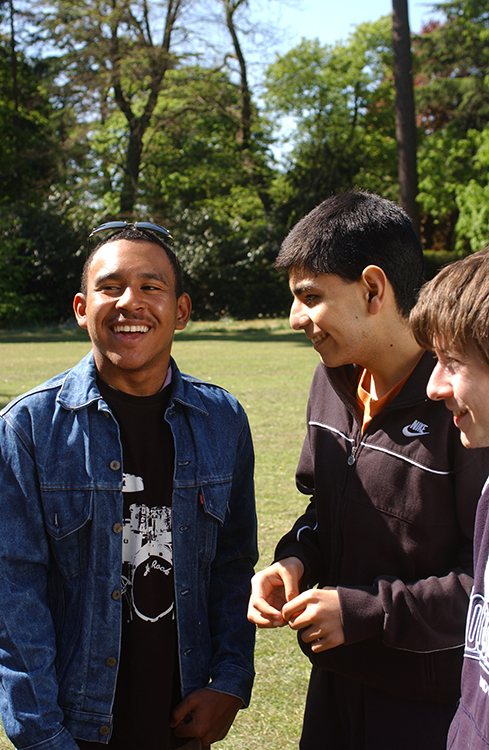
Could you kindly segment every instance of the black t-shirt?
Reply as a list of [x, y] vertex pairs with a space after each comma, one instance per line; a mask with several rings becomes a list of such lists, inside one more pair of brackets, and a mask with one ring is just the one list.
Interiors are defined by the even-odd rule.
[[[188, 743], [189, 738], [179, 741], [170, 735], [170, 712], [181, 699], [177, 662], [177, 639], [174, 609], [173, 563], [171, 525], [172, 483], [174, 464], [174, 446], [171, 431], [164, 417], [171, 393], [171, 384], [150, 397], [138, 397], [118, 391], [99, 380], [99, 388], [119, 424], [123, 451], [124, 488], [123, 561], [122, 581], [123, 603], [122, 644], [114, 708], [113, 734], [108, 746], [112, 750], [168, 750]], [[93, 748], [93, 743], [79, 742], [80, 748]]]

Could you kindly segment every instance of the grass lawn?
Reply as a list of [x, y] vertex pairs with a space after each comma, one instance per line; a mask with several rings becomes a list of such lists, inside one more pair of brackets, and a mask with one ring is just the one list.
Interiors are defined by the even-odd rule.
[[[173, 353], [182, 370], [223, 386], [237, 396], [247, 411], [254, 439], [256, 455], [256, 490], [259, 527], [260, 569], [271, 561], [275, 544], [305, 506], [305, 499], [295, 490], [294, 473], [305, 431], [305, 410], [309, 385], [318, 358], [303, 334], [292, 332], [284, 320], [264, 320], [249, 322], [191, 323], [185, 331], [177, 333]], [[307, 662], [297, 647], [294, 634], [286, 628], [272, 631], [260, 631], [257, 635], [256, 664], [257, 677], [250, 707], [239, 714], [227, 738], [216, 746], [224, 750], [286, 750], [297, 747], [309, 671]], [[74, 328], [26, 333], [0, 332], [0, 407], [15, 396], [76, 363], [90, 348], [86, 333]], [[0, 733], [0, 750], [13, 747]]]

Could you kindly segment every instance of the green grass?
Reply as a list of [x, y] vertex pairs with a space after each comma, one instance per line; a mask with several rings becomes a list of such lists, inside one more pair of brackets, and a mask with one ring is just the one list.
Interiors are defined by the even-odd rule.
[[[176, 335], [173, 353], [182, 370], [223, 386], [237, 396], [247, 411], [254, 439], [256, 455], [256, 487], [260, 557], [257, 569], [263, 568], [271, 561], [275, 544], [303, 509], [306, 500], [295, 489], [294, 473], [305, 431], [305, 410], [309, 385], [318, 358], [303, 334], [292, 332], [285, 321], [265, 319], [251, 322], [191, 323], [186, 330]], [[257, 632], [256, 679], [250, 708], [240, 712], [227, 738], [217, 746], [223, 750], [284, 750], [297, 747], [309, 670], [307, 661], [299, 651], [294, 634], [287, 629]], [[76, 363], [90, 348], [85, 332], [69, 329], [39, 331], [29, 333], [0, 332], [0, 405], [4, 405], [15, 396]], [[0, 735], [0, 750], [12, 747]]]

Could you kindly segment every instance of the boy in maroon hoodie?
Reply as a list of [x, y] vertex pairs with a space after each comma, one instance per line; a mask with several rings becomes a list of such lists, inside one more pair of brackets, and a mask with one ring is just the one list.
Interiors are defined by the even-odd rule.
[[[453, 421], [460, 431], [461, 443], [468, 448], [489, 447], [489, 247], [445, 268], [422, 289], [419, 300], [411, 314], [411, 321], [415, 337], [421, 345], [434, 350], [438, 360], [427, 387], [428, 396], [434, 400], [442, 400], [453, 415]], [[486, 750], [489, 746], [489, 525], [487, 521], [489, 504], [489, 480], [483, 488], [477, 511], [474, 540], [475, 574], [467, 621], [461, 700], [449, 732], [448, 745], [449, 750]]]

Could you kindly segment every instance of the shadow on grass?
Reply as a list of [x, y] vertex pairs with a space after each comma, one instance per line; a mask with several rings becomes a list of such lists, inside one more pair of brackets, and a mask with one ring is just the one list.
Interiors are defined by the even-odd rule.
[[254, 329], [230, 330], [221, 329], [213, 331], [183, 331], [178, 333], [176, 337], [176, 341], [213, 341], [218, 340], [252, 342], [288, 342], [303, 345], [311, 346], [310, 341], [302, 334], [296, 332], [259, 330]]
[[[177, 332], [176, 341], [214, 341], [218, 340], [250, 342], [288, 342], [303, 345], [312, 346], [304, 334], [291, 331], [274, 331], [263, 329], [252, 329], [229, 330], [219, 329], [199, 331], [187, 331]], [[88, 333], [82, 329], [69, 329], [65, 330], [16, 331], [0, 330], [0, 343], [45, 343], [68, 342], [89, 342]]]
[[68, 342], [80, 342], [89, 341], [88, 333], [82, 329], [69, 329], [67, 330], [54, 330], [24, 331], [0, 330], [0, 343], [45, 343]]

